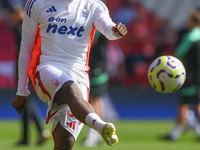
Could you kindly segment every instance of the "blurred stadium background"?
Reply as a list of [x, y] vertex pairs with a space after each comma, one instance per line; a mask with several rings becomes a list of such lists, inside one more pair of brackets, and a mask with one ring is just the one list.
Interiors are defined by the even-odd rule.
[[[156, 56], [167, 55], [173, 55], [173, 51], [176, 45], [179, 30], [187, 26], [188, 17], [191, 10], [200, 7], [200, 0], [126, 0], [115, 0], [114, 4], [112, 0], [107, 0], [107, 4], [112, 18], [115, 22], [121, 21], [127, 25], [129, 33], [125, 38], [115, 41], [110, 41], [108, 47], [108, 56], [110, 80], [110, 88], [109, 92], [111, 99], [117, 110], [119, 117], [126, 118], [173, 118], [176, 113], [176, 102], [177, 100], [176, 93], [170, 94], [161, 94], [152, 90], [148, 82], [147, 75], [148, 66]], [[16, 87], [15, 72], [15, 65], [17, 57], [16, 47], [14, 35], [7, 11], [0, 2], [0, 96], [1, 110], [7, 109], [11, 108], [10, 104], [15, 94]], [[14, 118], [16, 113], [11, 110], [10, 113], [0, 114], [1, 118], [11, 117]]]
[[[108, 95], [105, 95], [105, 103], [109, 108], [110, 112], [106, 113], [108, 119], [149, 120], [173, 120], [176, 116], [177, 111], [178, 97], [176, 92], [171, 94], [162, 94], [155, 91], [149, 85], [147, 77], [147, 72], [149, 64], [157, 57], [163, 55], [172, 55], [178, 41], [179, 31], [187, 26], [189, 12], [193, 9], [200, 8], [200, 0], [107, 0], [107, 5], [109, 9], [111, 16], [115, 22], [122, 21], [127, 27], [129, 32], [126, 37], [117, 41], [110, 41], [107, 48], [109, 65], [108, 70], [110, 77], [109, 81], [110, 85]], [[1, 0], [0, 1], [0, 113], [0, 121], [5, 119], [12, 120], [20, 119], [11, 104], [16, 92], [15, 67], [15, 63], [17, 58], [16, 43], [14, 36], [7, 9], [3, 7]], [[38, 100], [37, 99], [43, 118], [45, 117], [46, 105]], [[167, 131], [163, 130], [164, 134]]]

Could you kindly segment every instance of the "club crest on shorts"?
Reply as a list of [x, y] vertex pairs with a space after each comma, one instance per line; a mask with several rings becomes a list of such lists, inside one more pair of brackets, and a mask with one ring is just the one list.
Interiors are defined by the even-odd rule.
[[53, 85], [57, 87], [60, 83], [58, 80], [53, 78], [52, 80], [51, 80]]

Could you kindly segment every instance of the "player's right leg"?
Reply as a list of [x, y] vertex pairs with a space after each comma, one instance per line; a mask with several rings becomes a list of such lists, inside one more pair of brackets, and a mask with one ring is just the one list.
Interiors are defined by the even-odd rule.
[[60, 123], [59, 122], [54, 131], [54, 150], [72, 150], [73, 146], [75, 142], [74, 136], [72, 136], [72, 134], [68, 131], [62, 127]]

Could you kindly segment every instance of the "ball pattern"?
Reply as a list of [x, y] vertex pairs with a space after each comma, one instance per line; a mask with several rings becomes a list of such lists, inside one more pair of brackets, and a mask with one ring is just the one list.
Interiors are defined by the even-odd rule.
[[161, 56], [154, 60], [151, 64], [148, 71], [148, 78], [151, 85], [156, 91], [164, 93], [171, 93], [177, 91], [184, 83], [186, 76], [185, 68], [184, 67], [181, 61], [175, 57], [171, 56]]

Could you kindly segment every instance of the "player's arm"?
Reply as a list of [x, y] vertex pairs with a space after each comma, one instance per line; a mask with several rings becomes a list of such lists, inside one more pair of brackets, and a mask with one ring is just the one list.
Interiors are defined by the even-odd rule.
[[184, 36], [180, 43], [175, 50], [175, 56], [180, 59], [183, 59], [187, 54], [193, 45], [195, 43], [191, 40], [190, 35], [191, 34], [188, 34]]
[[[22, 112], [26, 105], [27, 101], [27, 97], [30, 93], [30, 91], [28, 89], [28, 69], [29, 67], [32, 54], [32, 52], [36, 37], [38, 24], [37, 19], [37, 10], [34, 1], [30, 0], [29, 0], [26, 5], [24, 15], [22, 29], [22, 38], [19, 56], [18, 63], [18, 84], [16, 97], [13, 101], [12, 104], [14, 108], [18, 111], [18, 115], [19, 114]], [[33, 3], [32, 7], [28, 7], [27, 5], [30, 4], [30, 1]]]
[[128, 31], [127, 30], [124, 24], [120, 23], [115, 24], [110, 17], [109, 12], [106, 6], [103, 2], [99, 1], [96, 6], [94, 22], [95, 27], [110, 40], [113, 40], [121, 38], [126, 35]]

